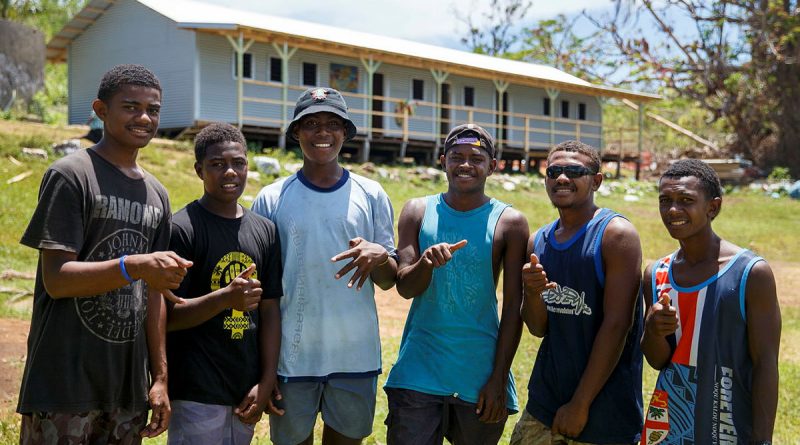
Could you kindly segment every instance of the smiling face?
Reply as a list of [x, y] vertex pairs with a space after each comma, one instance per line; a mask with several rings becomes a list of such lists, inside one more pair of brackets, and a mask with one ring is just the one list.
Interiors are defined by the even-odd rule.
[[496, 167], [496, 160], [490, 157], [488, 153], [481, 148], [468, 144], [461, 144], [448, 149], [446, 154], [440, 156], [440, 162], [446, 173], [450, 190], [461, 193], [478, 192], [482, 194], [485, 186], [486, 178], [492, 174]]
[[96, 99], [92, 105], [95, 112], [104, 122], [104, 132], [103, 139], [112, 146], [130, 149], [137, 149], [146, 146], [155, 135], [159, 124], [161, 104], [161, 92], [155, 88], [136, 85], [124, 85], [106, 101]]
[[205, 156], [203, 160], [195, 163], [195, 169], [198, 176], [204, 181], [204, 198], [215, 205], [228, 205], [235, 204], [243, 192], [246, 185], [248, 166], [248, 162], [245, 149], [239, 142], [226, 141], [216, 143], [207, 147]]
[[[553, 167], [552, 171], [556, 172], [555, 179], [547, 175], [545, 182], [546, 191], [553, 205], [559, 209], [568, 209], [579, 208], [585, 205], [593, 205], [593, 192], [598, 189], [602, 181], [602, 173], [591, 173], [591, 158], [583, 153], [564, 151], [554, 151], [548, 158], [548, 168]], [[587, 174], [572, 178], [567, 176], [573, 176], [572, 171], [582, 170], [578, 168], [565, 170], [561, 167], [584, 167]]]
[[319, 165], [329, 164], [336, 161], [345, 139], [346, 130], [344, 120], [332, 113], [326, 112], [319, 112], [304, 117], [293, 127], [294, 137], [299, 141], [305, 160]]
[[694, 176], [685, 176], [680, 178], [662, 177], [659, 183], [659, 210], [662, 221], [670, 235], [676, 240], [684, 240], [707, 231], [711, 232], [711, 222], [718, 214], [721, 208], [721, 197], [710, 198], [703, 189], [700, 179]]

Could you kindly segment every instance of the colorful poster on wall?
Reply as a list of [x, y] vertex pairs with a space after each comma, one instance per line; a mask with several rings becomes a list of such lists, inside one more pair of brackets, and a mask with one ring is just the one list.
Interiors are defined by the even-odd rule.
[[358, 68], [354, 66], [345, 65], [334, 63], [330, 63], [330, 85], [331, 87], [343, 92], [352, 92], [354, 93], [358, 91]]

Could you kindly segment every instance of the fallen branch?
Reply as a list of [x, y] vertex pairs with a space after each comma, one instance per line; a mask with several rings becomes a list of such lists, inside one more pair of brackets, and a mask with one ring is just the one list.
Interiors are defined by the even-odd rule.
[[11, 178], [6, 181], [6, 184], [12, 184], [21, 181], [26, 178], [32, 175], [33, 171], [32, 170], [28, 170]]
[[4, 271], [0, 275], [0, 279], [6, 280], [13, 279], [26, 279], [31, 280], [35, 279], [35, 274], [22, 272], [17, 271], [9, 269]]

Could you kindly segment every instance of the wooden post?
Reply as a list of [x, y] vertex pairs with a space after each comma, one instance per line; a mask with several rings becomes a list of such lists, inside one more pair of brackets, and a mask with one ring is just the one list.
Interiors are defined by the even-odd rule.
[[555, 118], [556, 100], [560, 93], [560, 91], [556, 89], [548, 88], [546, 91], [550, 100], [550, 143], [551, 147], [555, 145]]
[[231, 36], [225, 36], [236, 52], [237, 62], [237, 121], [239, 130], [243, 127], [243, 66], [244, 54], [251, 46], [254, 42], [254, 40], [249, 40], [246, 45], [244, 42], [243, 32], [239, 31], [238, 40], [234, 40]]
[[503, 111], [503, 96], [509, 87], [509, 83], [510, 82], [496, 79], [492, 79], [498, 95], [497, 109], [499, 120], [499, 128], [496, 129], [496, 139], [497, 153], [496, 157], [498, 161], [502, 159], [503, 149], [503, 139], [504, 119], [505, 115]]
[[362, 65], [364, 66], [368, 74], [367, 79], [366, 116], [366, 137], [364, 143], [364, 148], [362, 151], [361, 162], [367, 162], [369, 158], [372, 135], [372, 113], [373, 91], [374, 74], [380, 66], [382, 62], [374, 62], [372, 54], [367, 59], [361, 58]]
[[644, 114], [644, 103], [639, 103], [638, 116], [638, 134], [637, 151], [636, 170], [635, 177], [637, 181], [640, 179], [641, 163], [641, 156], [643, 145], [643, 136]]
[[442, 102], [442, 85], [448, 77], [449, 73], [444, 71], [432, 69], [430, 71], [436, 83], [436, 104], [433, 134], [435, 138], [435, 151], [433, 155], [433, 163], [437, 162], [441, 145], [442, 134], [440, 135]]
[[525, 154], [524, 156], [526, 173], [529, 169], [530, 155], [530, 140], [529, 136], [530, 128], [530, 116], [526, 115], [524, 124], [525, 128], [524, 143], [524, 147]]
[[408, 129], [409, 110], [407, 106], [403, 106], [403, 134], [401, 147], [400, 154], [401, 160], [406, 156], [406, 152], [409, 138]]
[[285, 40], [281, 46], [274, 42], [271, 44], [281, 59], [282, 63], [281, 69], [282, 85], [282, 117], [281, 132], [279, 138], [279, 146], [282, 150], [286, 148], [286, 132], [288, 128], [289, 121], [288, 114], [288, 87], [289, 83], [288, 76], [288, 69], [289, 61], [298, 49], [294, 48], [289, 49], [288, 44]]

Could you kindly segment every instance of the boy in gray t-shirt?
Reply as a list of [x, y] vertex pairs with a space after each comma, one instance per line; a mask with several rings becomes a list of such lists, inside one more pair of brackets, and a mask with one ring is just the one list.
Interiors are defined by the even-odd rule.
[[278, 227], [282, 250], [284, 296], [281, 302], [282, 335], [280, 359], [277, 372], [285, 408], [284, 416], [270, 416], [271, 440], [278, 445], [293, 445], [313, 442], [313, 428], [319, 411], [324, 422], [323, 444], [356, 444], [371, 433], [374, 414], [377, 376], [381, 372], [380, 345], [373, 282], [385, 290], [394, 285], [396, 272], [392, 208], [387, 195], [377, 182], [349, 172], [338, 164], [338, 155], [344, 142], [355, 136], [356, 128], [348, 116], [346, 105], [339, 92], [330, 88], [311, 88], [299, 97], [287, 135], [300, 144], [304, 157], [303, 168], [295, 174], [264, 188], [254, 202], [252, 210], [271, 219]]
[[[98, 144], [58, 160], [47, 170], [41, 184], [38, 205], [20, 243], [39, 250], [31, 326], [27, 357], [17, 411], [22, 414], [21, 443], [63, 442], [78, 443], [135, 443], [163, 432], [169, 420], [164, 343], [164, 309], [160, 291], [172, 298], [168, 289], [177, 288], [191, 263], [171, 252], [163, 252], [168, 246], [170, 230], [170, 207], [164, 186], [137, 164], [138, 151], [155, 135], [159, 120], [161, 86], [153, 73], [139, 65], [119, 65], [104, 74], [93, 109], [104, 122], [105, 134]], [[148, 401], [154, 413], [146, 429]], [[148, 348], [152, 386], [148, 380]]]

